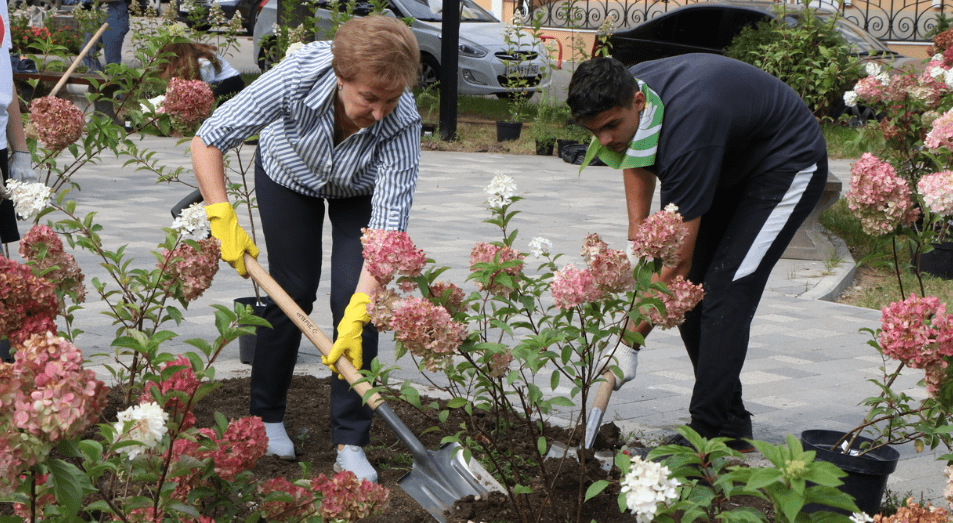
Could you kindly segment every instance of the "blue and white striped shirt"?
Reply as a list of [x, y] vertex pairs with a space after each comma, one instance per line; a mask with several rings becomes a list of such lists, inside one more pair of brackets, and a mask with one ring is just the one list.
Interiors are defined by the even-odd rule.
[[334, 147], [334, 104], [337, 79], [331, 67], [330, 42], [314, 42], [296, 51], [216, 110], [196, 133], [206, 145], [225, 151], [236, 146], [249, 136], [260, 133], [259, 144], [265, 173], [277, 183], [309, 197], [338, 198], [372, 195], [372, 214], [368, 228], [406, 231], [419, 169], [421, 121], [411, 92], [404, 92], [393, 112], [370, 127], [360, 130]]

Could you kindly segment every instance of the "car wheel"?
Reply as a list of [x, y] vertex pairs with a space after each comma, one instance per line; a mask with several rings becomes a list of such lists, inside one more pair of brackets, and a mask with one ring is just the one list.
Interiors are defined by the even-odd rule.
[[857, 106], [853, 107], [849, 107], [846, 112], [849, 116], [849, 118], [847, 122], [849, 126], [854, 127], [864, 126], [868, 120], [880, 120], [881, 118], [873, 109], [867, 106]]
[[440, 69], [439, 62], [433, 57], [429, 55], [422, 55], [421, 62], [421, 67], [419, 80], [419, 84], [422, 89], [436, 88], [440, 78]]
[[254, 32], [254, 28], [257, 20], [257, 13], [255, 9], [252, 9], [244, 20], [244, 26], [249, 36], [253, 36]]

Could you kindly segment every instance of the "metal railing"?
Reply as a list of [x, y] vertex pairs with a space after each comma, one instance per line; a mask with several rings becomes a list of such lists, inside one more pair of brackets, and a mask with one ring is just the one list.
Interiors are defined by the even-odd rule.
[[[521, 21], [527, 24], [539, 15], [543, 27], [560, 29], [595, 30], [607, 23], [616, 31], [628, 29], [661, 14], [697, 0], [518, 0], [515, 12]], [[929, 40], [929, 33], [938, 24], [938, 17], [947, 13], [943, 0], [872, 0], [868, 2], [854, 0], [839, 7], [847, 19], [862, 27], [879, 39], [887, 41], [913, 41], [920, 42]], [[826, 6], [836, 6], [832, 0], [820, 0]], [[812, 4], [816, 6], [819, 0], [813, 0]]]

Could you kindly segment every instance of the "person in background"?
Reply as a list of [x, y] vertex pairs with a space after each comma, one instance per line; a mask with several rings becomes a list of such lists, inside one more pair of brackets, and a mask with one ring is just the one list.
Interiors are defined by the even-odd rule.
[[[111, 64], [119, 64], [122, 60], [122, 49], [125, 37], [129, 30], [129, 5], [132, 0], [98, 0], [94, 2], [84, 2], [85, 7], [96, 7], [101, 4], [106, 6], [106, 17], [105, 22], [109, 24], [108, 28], [102, 35], [100, 41], [90, 48], [89, 52], [83, 59], [83, 63], [90, 72], [104, 71], [104, 67], [97, 56], [100, 48], [104, 49], [105, 61], [106, 65]], [[87, 44], [93, 34], [85, 34]]]
[[[0, 124], [7, 131], [0, 134], [0, 171], [4, 185], [11, 178], [24, 182], [36, 182], [37, 177], [32, 167], [32, 160], [27, 144], [16, 90], [13, 80], [10, 56], [11, 40], [8, 28], [9, 15], [7, 2], [0, 3]], [[0, 201], [0, 243], [4, 244], [3, 255], [9, 257], [9, 243], [18, 241], [20, 236], [13, 204], [11, 200], [4, 198]], [[13, 362], [9, 352], [9, 341], [5, 339], [0, 342], [0, 361]]]
[[[727, 437], [735, 450], [750, 451], [755, 448], [743, 439], [753, 437], [751, 415], [742, 400], [741, 372], [747, 352], [751, 323], [771, 271], [798, 228], [818, 202], [828, 177], [826, 144], [815, 116], [795, 91], [780, 80], [749, 64], [713, 54], [690, 54], [640, 63], [628, 69], [612, 58], [595, 58], [581, 63], [571, 77], [567, 101], [575, 121], [590, 130], [595, 137], [586, 158], [597, 156], [610, 167], [622, 170], [630, 240], [649, 214], [657, 180], [661, 185], [661, 206], [676, 205], [688, 230], [676, 267], [664, 267], [660, 279], [667, 284], [679, 276], [704, 287], [704, 299], [686, 315], [679, 330], [695, 372], [695, 384], [689, 408], [691, 428], [706, 438]], [[636, 377], [639, 347], [622, 347], [615, 354], [623, 376], [617, 387]], [[653, 326], [644, 322], [629, 328], [647, 337]], [[686, 438], [674, 433], [664, 443], [689, 446]]]
[[160, 49], [160, 56], [164, 61], [159, 70], [159, 77], [165, 80], [177, 77], [187, 80], [201, 80], [209, 84], [215, 97], [219, 101], [230, 98], [246, 87], [240, 73], [219, 54], [216, 47], [210, 45], [191, 42], [177, 42], [167, 44]]
[[[259, 133], [254, 182], [271, 275], [307, 315], [313, 310], [322, 268], [325, 212], [331, 227], [330, 307], [336, 330], [333, 348], [323, 362], [332, 368], [343, 354], [357, 369], [368, 369], [377, 352], [378, 331], [369, 321], [366, 307], [379, 284], [363, 265], [362, 229], [406, 231], [419, 169], [421, 122], [411, 90], [418, 80], [420, 53], [415, 37], [404, 22], [395, 18], [375, 15], [350, 19], [339, 27], [333, 42], [313, 42], [292, 53], [218, 109], [203, 123], [191, 143], [193, 165], [214, 236], [221, 241], [221, 257], [245, 277], [244, 253], [257, 257], [259, 250], [240, 225], [226, 191], [222, 153]], [[295, 451], [284, 425], [287, 396], [303, 334], [272, 300], [266, 298], [264, 317], [273, 328], [259, 328], [251, 377], [250, 414], [262, 417], [269, 440], [268, 453], [284, 459], [295, 460]], [[330, 416], [331, 440], [338, 445], [335, 470], [350, 470], [360, 479], [376, 482], [378, 475], [361, 448], [368, 444], [373, 411], [344, 379], [331, 378]]]

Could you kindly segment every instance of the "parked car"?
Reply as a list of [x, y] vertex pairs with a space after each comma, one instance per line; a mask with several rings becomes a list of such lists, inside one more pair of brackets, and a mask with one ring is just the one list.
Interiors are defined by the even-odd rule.
[[[608, 35], [606, 39], [612, 56], [628, 66], [651, 60], [691, 53], [725, 54], [725, 50], [745, 27], [754, 26], [759, 22], [776, 19], [775, 3], [743, 0], [721, 0], [686, 5], [659, 15], [631, 29]], [[846, 19], [838, 18], [836, 28], [852, 48], [852, 53], [863, 62], [874, 61], [894, 69], [912, 68], [922, 70], [926, 65], [921, 61], [895, 52], [860, 27]], [[846, 111], [851, 116], [850, 124], [857, 125], [877, 116], [869, 107], [845, 107], [842, 102], [830, 110], [830, 116], [836, 118]], [[801, 4], [786, 4], [785, 23], [791, 26], [797, 25], [804, 14]], [[822, 8], [815, 11], [822, 19], [834, 15]]]
[[[253, 33], [259, 8], [259, 0], [191, 0], [194, 5], [207, 9], [210, 8], [213, 3], [219, 6], [227, 19], [231, 20], [234, 16], [238, 12], [242, 18], [242, 25], [249, 34]], [[182, 0], [178, 0], [178, 19], [187, 24], [192, 25], [193, 21], [189, 16], [190, 9], [189, 2]]]
[[[549, 65], [547, 50], [542, 43], [532, 44], [528, 35], [515, 50], [505, 39], [506, 26], [472, 0], [460, 0], [459, 60], [458, 65], [458, 93], [462, 95], [495, 95], [506, 98], [516, 93], [530, 96], [538, 90], [548, 88], [552, 76], [545, 73]], [[441, 36], [441, 18], [442, 0], [389, 0], [384, 15], [413, 19], [410, 26], [417, 39], [421, 52], [422, 67], [421, 86], [428, 87], [434, 85], [440, 78]], [[262, 39], [273, 34], [277, 18], [277, 0], [263, 0], [253, 33], [253, 51], [264, 71], [270, 65], [260, 45]], [[316, 15], [319, 35], [326, 35], [333, 22], [326, 2], [318, 1]], [[374, 9], [368, 2], [358, 1], [355, 6], [354, 16], [364, 16]], [[519, 90], [506, 86], [514, 75], [523, 78]]]

